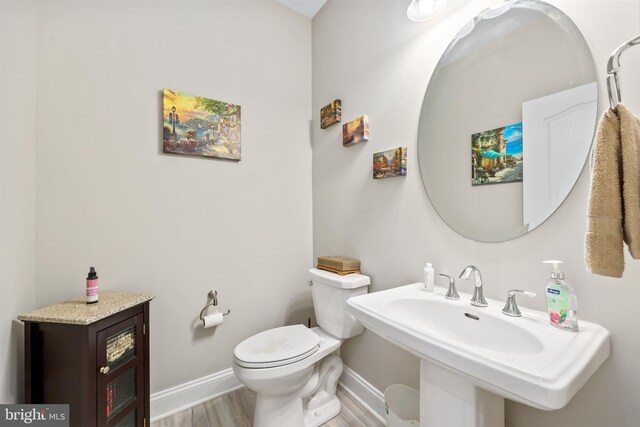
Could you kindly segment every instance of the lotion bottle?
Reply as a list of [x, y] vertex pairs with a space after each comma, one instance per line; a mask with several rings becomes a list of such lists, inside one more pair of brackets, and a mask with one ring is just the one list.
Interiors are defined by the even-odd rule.
[[431, 263], [426, 263], [426, 265], [424, 269], [424, 279], [425, 291], [428, 292], [434, 292], [434, 280], [435, 272], [433, 267]]
[[99, 285], [97, 273], [94, 267], [90, 267], [90, 270], [86, 282], [86, 303], [88, 304], [97, 303], [99, 296]]
[[577, 304], [577, 297], [574, 290], [564, 279], [564, 274], [559, 268], [560, 260], [549, 260], [543, 262], [547, 264], [553, 264], [553, 269], [550, 279], [545, 288], [545, 294], [550, 323], [554, 326], [561, 329], [574, 332], [578, 332]]

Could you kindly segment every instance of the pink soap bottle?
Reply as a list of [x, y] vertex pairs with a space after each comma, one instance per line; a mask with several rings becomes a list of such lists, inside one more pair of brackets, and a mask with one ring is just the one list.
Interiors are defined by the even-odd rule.
[[87, 304], [97, 303], [99, 296], [99, 286], [98, 277], [94, 267], [90, 267], [90, 271], [89, 271], [86, 283], [86, 300]]

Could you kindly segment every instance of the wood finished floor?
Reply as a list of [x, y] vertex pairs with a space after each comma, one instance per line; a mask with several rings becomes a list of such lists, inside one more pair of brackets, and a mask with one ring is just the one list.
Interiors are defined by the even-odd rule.
[[[201, 404], [194, 407], [152, 423], [150, 427], [251, 427], [253, 420], [253, 411], [255, 403], [255, 393], [245, 388], [242, 388], [231, 393]], [[342, 410], [339, 415], [323, 425], [325, 427], [381, 427], [385, 426], [364, 408], [339, 386], [336, 393], [342, 405]]]

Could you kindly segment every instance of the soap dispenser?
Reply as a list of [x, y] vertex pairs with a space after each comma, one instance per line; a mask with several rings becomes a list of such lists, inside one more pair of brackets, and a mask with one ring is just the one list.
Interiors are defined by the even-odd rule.
[[566, 330], [576, 332], [578, 331], [577, 307], [577, 297], [574, 290], [564, 279], [564, 273], [558, 268], [562, 261], [558, 260], [548, 260], [543, 262], [547, 264], [553, 264], [553, 269], [550, 279], [545, 288], [545, 294], [550, 322], [555, 327]]
[[435, 271], [431, 263], [426, 263], [426, 265], [424, 269], [424, 290], [427, 292], [434, 292]]
[[99, 298], [99, 290], [98, 277], [94, 267], [90, 267], [90, 270], [86, 282], [86, 303], [89, 304], [97, 303]]

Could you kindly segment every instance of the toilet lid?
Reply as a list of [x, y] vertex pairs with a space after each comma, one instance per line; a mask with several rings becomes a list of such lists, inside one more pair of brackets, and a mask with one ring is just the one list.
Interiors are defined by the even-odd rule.
[[246, 339], [235, 347], [234, 354], [237, 364], [244, 367], [261, 368], [281, 366], [301, 360], [318, 351], [320, 339], [318, 335], [301, 324], [271, 329], [260, 333]]

